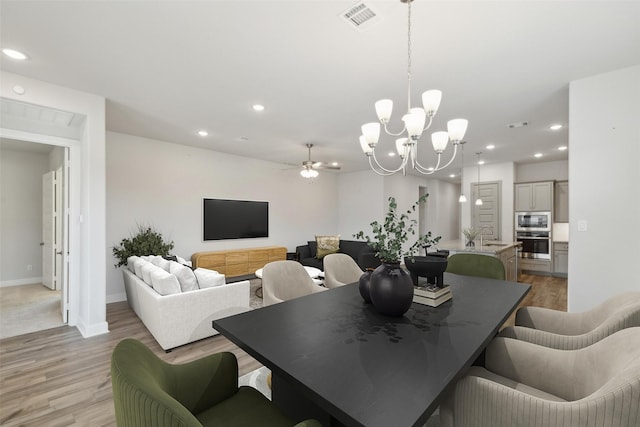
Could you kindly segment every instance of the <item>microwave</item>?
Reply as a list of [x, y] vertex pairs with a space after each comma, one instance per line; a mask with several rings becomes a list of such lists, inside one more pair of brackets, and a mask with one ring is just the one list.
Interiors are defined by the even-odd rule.
[[515, 227], [516, 231], [551, 231], [551, 212], [517, 212], [515, 215]]

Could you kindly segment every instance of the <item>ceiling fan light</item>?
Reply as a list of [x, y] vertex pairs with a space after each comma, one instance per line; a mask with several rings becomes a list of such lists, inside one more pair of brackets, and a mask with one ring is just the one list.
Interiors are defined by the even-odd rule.
[[306, 168], [300, 171], [300, 175], [305, 178], [314, 178], [318, 176], [318, 171], [308, 168]]
[[368, 145], [373, 146], [377, 144], [379, 138], [380, 132], [380, 123], [376, 122], [372, 122], [366, 124], [361, 127], [362, 133]]
[[442, 97], [442, 92], [439, 90], [429, 90], [422, 93], [422, 98], [423, 106], [427, 116], [432, 117], [435, 115], [439, 107]]
[[383, 123], [388, 123], [392, 114], [393, 105], [393, 101], [389, 99], [383, 99], [375, 102], [375, 107], [376, 113], [379, 119]]
[[425, 125], [426, 119], [426, 114], [423, 108], [412, 108], [408, 113], [404, 115], [402, 119], [405, 124], [407, 132], [412, 139], [418, 139], [421, 135], [423, 131]]
[[442, 131], [437, 132], [433, 132], [431, 136], [433, 148], [436, 153], [443, 153], [446, 148], [449, 140], [449, 136], [448, 132]]
[[447, 126], [448, 133], [450, 138], [452, 142], [458, 142], [463, 139], [467, 129], [468, 123], [467, 119], [453, 119], [448, 121]]

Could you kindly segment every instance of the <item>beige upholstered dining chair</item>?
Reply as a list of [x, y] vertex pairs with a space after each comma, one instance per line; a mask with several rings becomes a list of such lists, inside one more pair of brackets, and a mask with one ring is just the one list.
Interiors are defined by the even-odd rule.
[[640, 292], [626, 292], [613, 297], [593, 309], [583, 312], [571, 313], [538, 307], [522, 307], [516, 312], [515, 326], [506, 327], [500, 332], [500, 336], [513, 338], [553, 348], [568, 350], [579, 349], [590, 345], [622, 329], [640, 326]]
[[473, 366], [463, 378], [459, 380], [440, 406], [441, 427], [489, 427], [534, 426], [593, 427], [608, 426], [627, 427], [640, 425], [640, 328], [636, 327], [617, 332], [590, 346], [577, 350], [558, 350], [514, 339], [498, 337], [491, 342], [486, 351], [486, 368]]
[[324, 283], [327, 288], [334, 288], [348, 284], [358, 282], [363, 272], [361, 269], [351, 256], [341, 253], [333, 253], [325, 256], [323, 261], [324, 265]]
[[295, 261], [276, 261], [264, 265], [262, 276], [263, 298], [263, 305], [266, 306], [318, 292], [326, 290], [326, 288], [316, 285], [301, 264]]

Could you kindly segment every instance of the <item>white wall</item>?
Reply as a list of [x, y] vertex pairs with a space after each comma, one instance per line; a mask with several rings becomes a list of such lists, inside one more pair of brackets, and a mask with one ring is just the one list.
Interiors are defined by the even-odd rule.
[[569, 173], [568, 170], [568, 160], [564, 160], [560, 161], [555, 161], [534, 163], [520, 164], [516, 165], [516, 182], [528, 182], [541, 181], [560, 180], [558, 181], [568, 180]]
[[0, 149], [0, 286], [8, 286], [37, 283], [42, 283], [42, 249], [40, 245], [42, 238], [42, 177], [49, 169], [49, 154], [40, 152], [18, 151], [6, 149]]
[[[501, 182], [501, 198], [502, 204], [500, 213], [501, 229], [501, 233], [500, 240], [509, 241], [513, 240], [514, 209], [514, 191], [515, 167], [514, 163], [508, 162], [507, 163], [491, 164], [482, 165], [480, 168], [480, 182]], [[471, 212], [475, 201], [471, 199], [471, 185], [478, 182], [478, 170], [477, 166], [464, 168], [463, 179], [463, 189], [468, 201], [461, 208], [461, 230], [471, 226]]]
[[[105, 101], [104, 97], [59, 86], [15, 74], [2, 71], [0, 75], [2, 82], [0, 86], [0, 97], [85, 115], [86, 121], [80, 141], [53, 137], [33, 132], [2, 128], [0, 136], [29, 141], [50, 143], [69, 146], [71, 159], [70, 196], [70, 243], [69, 324], [77, 326], [82, 335], [86, 337], [109, 332], [106, 320], [105, 267], [105, 159], [104, 155], [105, 137]], [[11, 90], [17, 84], [25, 89], [24, 95], [17, 95]]]
[[[112, 247], [136, 230], [136, 224], [151, 225], [164, 235], [165, 240], [174, 240], [174, 253], [189, 259], [194, 252], [278, 245], [287, 247], [290, 251], [314, 238], [316, 234], [338, 234], [338, 179], [336, 174], [321, 171], [319, 177], [310, 182], [299, 175], [299, 170], [287, 168], [283, 171], [283, 165], [160, 141], [111, 132], [107, 132], [107, 251], [106, 255], [107, 277], [107, 300], [111, 302], [125, 299], [121, 270], [114, 267], [116, 260], [112, 254]], [[269, 201], [269, 238], [203, 241], [202, 236], [202, 198], [214, 198]]]
[[353, 235], [361, 231], [370, 234], [370, 223], [383, 217], [386, 212], [387, 205], [383, 191], [384, 178], [371, 171], [362, 171], [350, 173], [343, 173], [338, 176], [338, 202], [339, 232], [343, 240], [354, 240]]
[[[568, 298], [568, 311], [581, 311], [591, 308], [612, 295], [625, 291], [640, 291], [640, 280], [636, 266], [640, 257], [637, 231], [640, 214], [640, 85], [640, 65], [572, 82], [570, 86], [570, 103], [569, 202], [571, 245], [569, 253]], [[587, 221], [587, 231], [577, 232], [578, 221]]]

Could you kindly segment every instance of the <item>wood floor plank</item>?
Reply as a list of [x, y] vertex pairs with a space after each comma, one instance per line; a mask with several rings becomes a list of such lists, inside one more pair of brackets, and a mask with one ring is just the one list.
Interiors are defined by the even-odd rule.
[[[163, 351], [136, 315], [131, 311], [125, 301], [107, 305], [107, 317], [110, 333], [85, 339], [75, 328], [65, 326], [0, 340], [0, 426], [115, 426], [115, 415], [113, 406], [110, 373], [110, 358], [114, 347], [124, 338], [132, 337], [141, 341], [162, 359], [170, 363], [183, 363], [222, 351], [232, 351], [238, 359], [240, 376], [261, 366], [258, 362], [221, 335], [216, 336], [180, 347], [169, 353]], [[566, 280], [550, 277], [522, 275], [521, 281], [532, 284], [532, 289], [521, 305], [536, 305], [566, 311]], [[512, 316], [505, 325], [514, 320]]]

